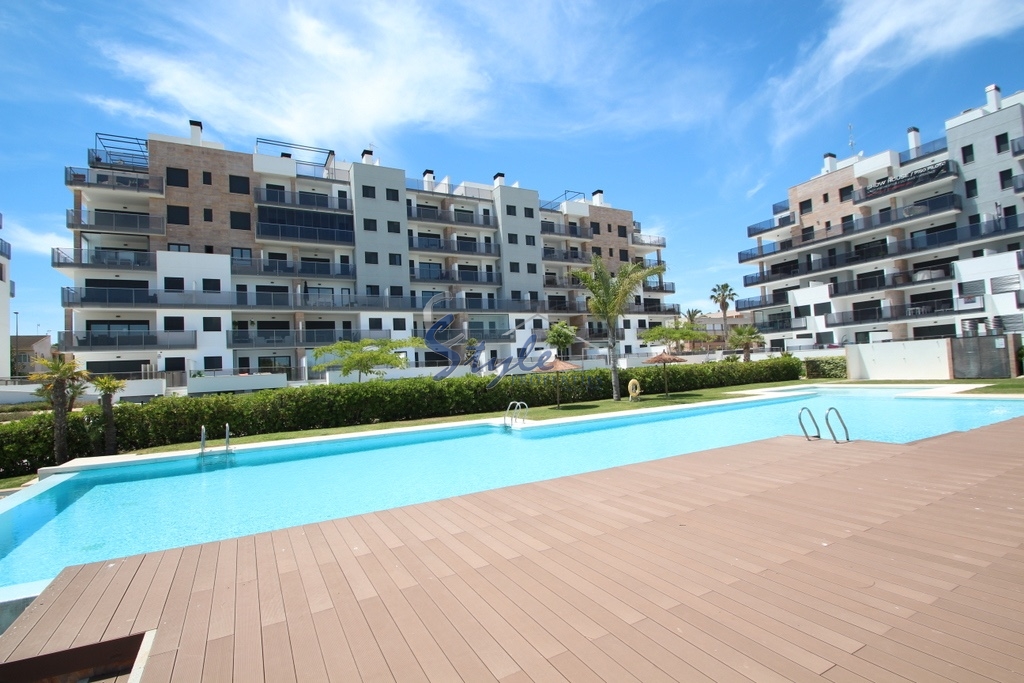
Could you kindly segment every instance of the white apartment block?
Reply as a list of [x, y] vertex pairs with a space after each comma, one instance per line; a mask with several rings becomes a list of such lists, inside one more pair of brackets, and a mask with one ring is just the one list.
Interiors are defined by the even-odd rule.
[[[485, 358], [513, 358], [529, 352], [527, 339], [534, 333], [542, 350], [547, 328], [563, 319], [580, 328], [573, 354], [592, 355], [608, 342], [609, 330], [587, 317], [586, 291], [569, 273], [590, 264], [591, 254], [600, 254], [613, 273], [624, 262], [660, 263], [665, 238], [642, 233], [631, 211], [609, 207], [600, 189], [587, 198], [578, 192], [542, 202], [537, 191], [506, 183], [499, 172], [491, 183], [453, 182], [428, 170], [413, 180], [401, 169], [382, 166], [367, 149], [356, 162], [341, 162], [331, 150], [258, 139], [254, 153], [237, 152], [203, 139], [202, 123], [193, 121], [189, 139], [154, 134], [145, 139], [98, 134], [86, 167], [66, 169], [65, 181], [74, 198], [67, 225], [74, 233], [74, 249], [53, 249], [52, 263], [74, 281], [61, 291], [67, 328], [57, 335], [60, 351], [73, 353], [92, 372], [165, 380], [168, 386], [192, 385], [196, 377], [231, 377], [231, 383], [204, 384], [210, 390], [242, 390], [312, 379], [313, 349], [342, 340], [423, 336], [433, 320], [448, 312], [456, 317], [446, 339], [459, 334], [485, 344]], [[620, 353], [639, 352], [638, 331], [674, 318], [679, 307], [663, 301], [675, 286], [658, 277], [638, 291], [618, 333]], [[444, 363], [445, 357], [427, 349], [409, 348], [410, 366], [428, 367]], [[440, 292], [450, 297], [446, 307], [425, 320], [423, 305]], [[274, 374], [276, 383], [255, 378]]]
[[772, 218], [746, 228], [757, 246], [739, 253], [739, 262], [755, 265], [757, 271], [744, 277], [744, 285], [759, 288], [761, 295], [737, 301], [737, 310], [753, 312], [754, 322], [774, 350], [881, 341], [959, 336], [1024, 330], [1022, 282], [1024, 221], [1020, 216], [1024, 189], [1024, 91], [1004, 98], [996, 85], [986, 88], [986, 103], [945, 121], [945, 137], [922, 144], [917, 127], [908, 129], [908, 149], [839, 160], [827, 153], [819, 176], [789, 189], [787, 200], [774, 204]]

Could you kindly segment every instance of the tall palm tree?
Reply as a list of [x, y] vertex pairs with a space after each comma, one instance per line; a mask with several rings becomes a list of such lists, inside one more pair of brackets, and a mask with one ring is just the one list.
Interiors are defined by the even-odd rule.
[[727, 282], [722, 284], [715, 285], [712, 289], [710, 300], [717, 304], [722, 312], [723, 322], [723, 341], [726, 346], [728, 345], [728, 338], [727, 313], [731, 301], [734, 301], [737, 297], [736, 293]]
[[729, 335], [729, 342], [731, 346], [743, 349], [744, 355], [744, 362], [750, 362], [751, 347], [754, 345], [764, 345], [764, 338], [753, 325], [741, 325], [733, 329]]
[[619, 319], [624, 313], [631, 298], [647, 278], [662, 274], [666, 270], [664, 265], [648, 267], [635, 263], [626, 263], [619, 268], [617, 276], [613, 278], [599, 255], [592, 258], [591, 271], [579, 270], [573, 271], [572, 276], [579, 280], [591, 293], [588, 303], [589, 312], [609, 327], [609, 359], [611, 366], [613, 400], [617, 401], [621, 400], [615, 338]]
[[53, 409], [54, 455], [56, 464], [61, 465], [68, 460], [67, 432], [68, 428], [67, 416], [69, 411], [70, 389], [89, 380], [89, 372], [79, 368], [77, 360], [65, 360], [61, 355], [51, 359], [40, 357], [33, 361], [45, 367], [45, 371], [31, 374], [28, 379], [35, 382], [40, 382], [48, 392]]
[[697, 320], [704, 312], [700, 309], [694, 308], [690, 308], [685, 311], [683, 315], [688, 323], [692, 325], [696, 324]]
[[113, 401], [113, 396], [126, 388], [127, 384], [125, 380], [117, 379], [111, 376], [102, 376], [91, 380], [91, 384], [100, 392], [104, 424], [104, 450], [106, 455], [114, 455], [117, 451], [116, 425], [114, 420]]

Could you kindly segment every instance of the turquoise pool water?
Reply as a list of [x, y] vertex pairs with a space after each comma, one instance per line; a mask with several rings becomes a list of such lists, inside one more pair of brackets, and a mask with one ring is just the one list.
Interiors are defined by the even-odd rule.
[[751, 403], [704, 407], [639, 416], [612, 417], [508, 432], [499, 427], [475, 426], [239, 451], [233, 454], [61, 475], [0, 502], [0, 587], [52, 578], [65, 566], [261, 532], [516, 484], [530, 482], [800, 432], [796, 416], [801, 405], [811, 407], [824, 431], [824, 413], [829, 406], [839, 407], [853, 438], [902, 443], [953, 431], [969, 429], [1024, 415], [1024, 401], [977, 399], [896, 398], [907, 390], [825, 390], [810, 396], [781, 396]]

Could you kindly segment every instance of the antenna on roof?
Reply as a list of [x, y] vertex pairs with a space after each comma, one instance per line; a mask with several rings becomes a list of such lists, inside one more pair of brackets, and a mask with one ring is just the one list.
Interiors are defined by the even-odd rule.
[[849, 136], [849, 141], [848, 143], [851, 150], [851, 154], [855, 154], [855, 142], [853, 130], [853, 123], [848, 124]]

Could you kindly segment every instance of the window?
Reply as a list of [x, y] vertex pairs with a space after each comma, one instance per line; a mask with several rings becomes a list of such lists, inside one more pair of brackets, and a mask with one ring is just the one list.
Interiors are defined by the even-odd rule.
[[626, 238], [627, 236], [627, 227], [623, 225], [619, 225], [618, 227], [617, 225], [618, 232], [618, 236], [622, 238]]
[[593, 246], [592, 248], [591, 246], [592, 255], [600, 257], [602, 254], [602, 248], [600, 247]]
[[509, 271], [515, 273], [521, 272], [520, 271], [520, 263], [518, 262], [510, 262], [509, 265]]
[[633, 352], [632, 347], [632, 345], [624, 345], [624, 353], [628, 355], [632, 353]]
[[507, 240], [509, 244], [518, 244], [518, 235], [514, 233], [509, 233], [507, 236]]
[[533, 263], [527, 263], [527, 273], [532, 274], [536, 274], [537, 272], [537, 264]]
[[383, 330], [383, 318], [368, 318], [368, 329], [373, 330]]
[[527, 218], [534, 218], [534, 209], [530, 207], [524, 207], [524, 217]]
[[529, 294], [529, 300], [532, 301], [538, 301], [539, 299], [539, 292], [535, 291], [531, 291], [527, 294]]
[[637, 321], [638, 325], [638, 329], [646, 329], [647, 327], [647, 321], [643, 319], [640, 319]]
[[367, 198], [375, 198], [375, 186], [363, 185], [362, 188], [362, 197]]
[[812, 200], [810, 199], [799, 202], [799, 211], [800, 215], [803, 215], [812, 212]]
[[407, 322], [405, 318], [394, 318], [392, 322], [392, 329], [396, 331], [405, 331], [407, 328]]
[[622, 322], [623, 326], [623, 329], [631, 329], [631, 320], [629, 319], [624, 318]]
[[389, 265], [396, 266], [402, 266], [402, 255], [399, 253], [389, 253]]
[[840, 201], [843, 202], [848, 201], [852, 199], [853, 191], [853, 186], [849, 185], [844, 187], [840, 188], [839, 193]]
[[975, 160], [973, 146], [974, 145], [971, 144], [961, 147], [961, 157], [964, 164], [972, 163]]
[[165, 371], [170, 372], [185, 372], [185, 357], [169, 357], [165, 359]]
[[980, 214], [972, 214], [968, 216], [968, 225], [975, 225], [980, 223]]
[[164, 316], [164, 330], [169, 331], [184, 331], [184, 316]]
[[519, 318], [515, 319], [515, 326], [514, 324], [515, 329], [525, 329], [525, 319], [522, 319]]
[[367, 251], [364, 255], [364, 262], [367, 264], [378, 264], [378, 252], [373, 252]]
[[211, 245], [205, 245], [204, 248], [204, 253], [209, 254], [213, 254], [214, 252], [214, 247]]
[[213, 222], [213, 212], [212, 208], [203, 208], [203, 218], [204, 222]]
[[629, 254], [628, 250], [624, 249], [619, 249], [619, 262], [628, 262], [629, 258]]
[[230, 228], [240, 230], [251, 230], [251, 214], [248, 212], [242, 212], [230, 211]]
[[218, 316], [214, 316], [210, 317], [203, 317], [203, 331], [208, 332], [217, 332], [221, 331], [221, 318]]
[[972, 252], [972, 257], [975, 258], [979, 258], [984, 256], [984, 250], [982, 249], [977, 249]]
[[828, 203], [829, 201], [829, 194], [825, 192], [822, 196], [822, 203]]
[[369, 218], [364, 218], [363, 222], [363, 226], [365, 231], [377, 231], [377, 220]]
[[822, 303], [818, 303], [814, 304], [813, 310], [815, 316], [822, 316], [830, 314], [832, 311], [831, 306], [831, 302], [826, 302]]
[[231, 259], [241, 259], [248, 260], [252, 258], [252, 252], [251, 248], [245, 248], [231, 247]]
[[204, 359], [204, 370], [212, 371], [213, 370], [221, 370], [223, 367], [223, 360], [221, 356], [206, 356]]
[[1000, 185], [1001, 189], [1008, 189], [1012, 188], [1013, 182], [1013, 173], [1012, 169], [1008, 169], [1000, 171], [999, 175]]
[[184, 291], [184, 277], [164, 277], [164, 289], [167, 291]]
[[519, 290], [512, 290], [510, 294], [512, 300], [521, 300], [522, 298], [522, 292]]
[[186, 244], [176, 243], [168, 243], [168, 251], [177, 252], [190, 252], [190, 245]]
[[167, 186], [182, 187], [186, 188], [189, 187], [188, 170], [186, 169], [166, 167], [165, 183]]
[[1003, 133], [995, 136], [996, 152], [999, 153], [1003, 153], [1009, 151], [1009, 142], [1008, 133]]
[[242, 176], [229, 175], [229, 193], [250, 195], [250, 177]]
[[506, 205], [506, 214], [509, 216], [516, 216], [517, 214], [515, 205]]
[[389, 295], [395, 297], [399, 297], [403, 296], [403, 286], [391, 286], [389, 289]]
[[367, 296], [380, 296], [380, 289], [378, 285], [366, 285], [365, 291]]
[[389, 233], [401, 234], [400, 221], [387, 221], [387, 229]]
[[533, 324], [533, 329], [543, 329], [543, 320], [539, 318], [534, 318], [532, 322]]
[[212, 278], [202, 278], [202, 288], [204, 292], [221, 292], [221, 283], [220, 279]]
[[203, 171], [202, 175], [203, 181], [202, 181], [204, 185], [212, 185], [212, 173], [208, 171]]
[[399, 190], [392, 188], [386, 188], [386, 200], [391, 201], [399, 201]]
[[965, 182], [965, 193], [967, 198], [977, 197], [978, 193], [977, 184], [977, 179], [970, 179]]
[[614, 248], [609, 247], [608, 250], [608, 256], [609, 258], [614, 257], [615, 253], [615, 252]]
[[189, 207], [183, 206], [167, 205], [167, 224], [189, 225]]
[[595, 235], [600, 234], [600, 223], [598, 222], [592, 222], [594, 221], [590, 222], [590, 226], [593, 234]]

